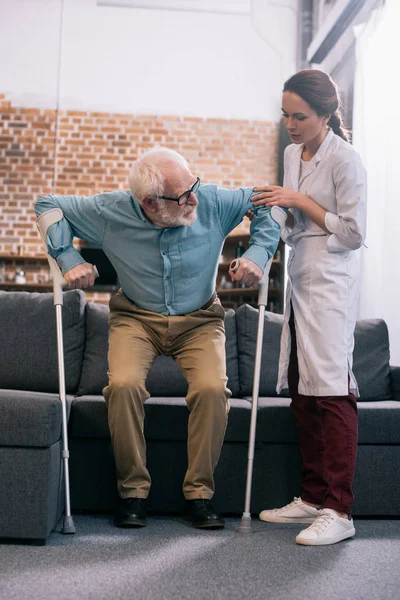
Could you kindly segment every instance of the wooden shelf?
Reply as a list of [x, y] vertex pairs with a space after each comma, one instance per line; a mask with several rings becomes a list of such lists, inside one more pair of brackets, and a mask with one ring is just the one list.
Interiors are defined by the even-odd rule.
[[246, 228], [244, 228], [242, 224], [240, 224], [228, 234], [226, 240], [238, 240], [241, 238], [248, 239], [250, 236], [250, 224], [251, 224], [247, 217], [244, 217], [244, 218], [246, 222]]
[[[13, 282], [9, 282], [0, 282], [0, 290], [7, 291], [27, 291], [32, 292], [36, 291], [41, 292], [46, 292], [53, 291], [53, 285], [51, 282], [45, 283], [30, 283], [20, 284]], [[90, 292], [109, 293], [113, 294], [117, 292], [120, 286], [104, 285], [97, 285], [92, 287], [82, 289], [85, 292]], [[66, 287], [63, 291], [67, 291]]]
[[13, 282], [0, 282], [0, 290], [11, 291], [22, 291], [35, 292], [33, 291], [43, 292], [52, 291], [53, 287], [52, 283], [30, 283], [20, 284]]
[[[230, 265], [232, 261], [228, 262], [223, 261], [225, 262], [219, 262], [218, 268], [224, 270], [229, 270], [230, 266]], [[281, 260], [275, 259], [273, 259], [272, 262], [273, 265], [280, 265], [282, 264]], [[231, 260], [235, 260], [234, 258]]]
[[237, 295], [246, 295], [257, 294], [258, 292], [258, 288], [222, 288], [217, 290], [218, 296]]
[[43, 255], [37, 256], [28, 256], [13, 254], [0, 254], [0, 261], [5, 261], [9, 262], [14, 261], [20, 263], [39, 263], [43, 264], [48, 263], [47, 256]]
[[[247, 295], [257, 295], [259, 291], [259, 287], [255, 288], [222, 288], [217, 290], [218, 296], [221, 297], [232, 295], [236, 296]], [[276, 294], [281, 292], [280, 288], [268, 288], [268, 294]]]
[[225, 239], [225, 243], [231, 244], [236, 243], [240, 240], [244, 241], [248, 241], [250, 237], [250, 232], [248, 231], [242, 230], [238, 229], [240, 230], [235, 230], [228, 235]]

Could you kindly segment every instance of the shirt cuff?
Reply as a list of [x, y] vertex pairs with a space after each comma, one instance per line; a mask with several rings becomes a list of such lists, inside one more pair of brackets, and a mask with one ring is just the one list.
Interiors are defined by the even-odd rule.
[[61, 270], [63, 275], [68, 271], [79, 264], [85, 263], [86, 262], [78, 251], [73, 247], [66, 249], [63, 253], [57, 256], [56, 260]]
[[339, 216], [333, 213], [327, 212], [325, 216], [325, 225], [326, 227], [331, 233], [336, 234], [340, 225], [340, 220]]
[[325, 216], [325, 226], [332, 234], [328, 236], [327, 243], [327, 251], [330, 253], [337, 253], [345, 250], [349, 249], [343, 245], [336, 234], [336, 233], [339, 228], [340, 224], [340, 220], [339, 216], [333, 213], [327, 212]]
[[333, 213], [327, 212], [325, 216], [325, 226], [332, 234], [328, 236], [327, 245], [327, 251], [331, 253], [347, 252], [355, 249], [342, 241], [337, 234], [341, 232], [342, 224], [339, 216]]
[[269, 255], [267, 251], [259, 246], [254, 245], [249, 248], [241, 257], [252, 261], [257, 264], [263, 271], [269, 259]]

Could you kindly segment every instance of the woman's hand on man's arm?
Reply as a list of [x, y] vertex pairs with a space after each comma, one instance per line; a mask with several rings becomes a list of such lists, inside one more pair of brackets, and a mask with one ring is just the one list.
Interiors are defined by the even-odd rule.
[[279, 206], [285, 208], [296, 208], [303, 211], [309, 218], [325, 231], [330, 234], [331, 233], [327, 228], [325, 222], [325, 218], [327, 211], [318, 204], [311, 198], [305, 195], [285, 187], [277, 186], [267, 186], [263, 187], [258, 187], [253, 190], [257, 193], [252, 198], [255, 207], [263, 205], [267, 207]]

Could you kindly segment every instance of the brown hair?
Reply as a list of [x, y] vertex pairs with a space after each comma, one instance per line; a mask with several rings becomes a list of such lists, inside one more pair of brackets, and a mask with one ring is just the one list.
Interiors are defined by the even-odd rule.
[[331, 116], [327, 124], [332, 128], [333, 132], [345, 140], [349, 141], [344, 127], [340, 110], [340, 98], [337, 86], [328, 74], [322, 71], [314, 69], [304, 69], [295, 74], [286, 81], [283, 88], [283, 92], [289, 91], [298, 95], [314, 109], [319, 116]]

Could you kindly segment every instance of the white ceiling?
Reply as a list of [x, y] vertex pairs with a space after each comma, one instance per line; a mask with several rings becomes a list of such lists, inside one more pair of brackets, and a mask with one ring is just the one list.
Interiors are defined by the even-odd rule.
[[251, 9], [251, 0], [97, 0], [98, 6], [115, 6], [133, 8], [152, 9], [177, 10], [195, 12], [208, 12], [234, 14], [249, 14]]

